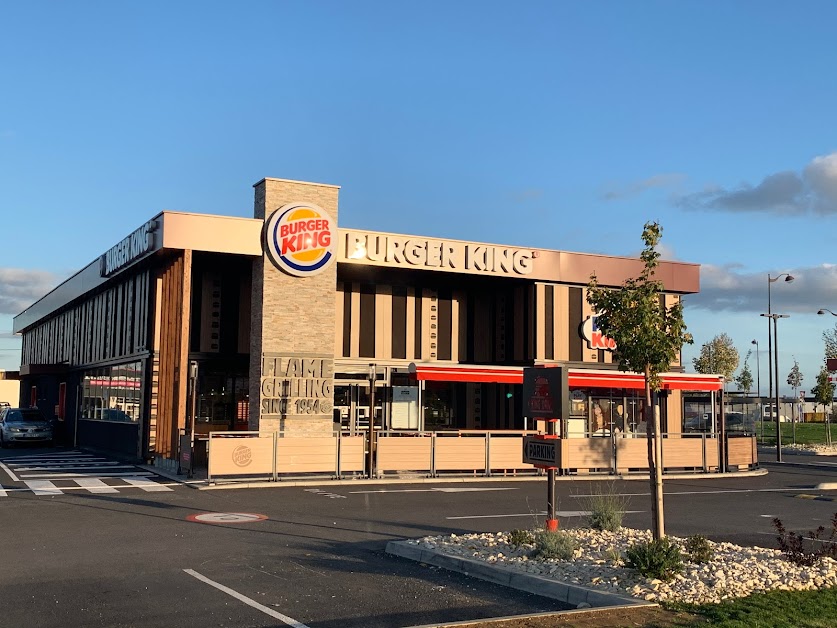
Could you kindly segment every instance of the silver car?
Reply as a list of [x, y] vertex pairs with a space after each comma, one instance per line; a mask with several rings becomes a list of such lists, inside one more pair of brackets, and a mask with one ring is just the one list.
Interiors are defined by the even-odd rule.
[[30, 442], [42, 442], [53, 443], [53, 425], [37, 408], [5, 408], [0, 413], [0, 447], [5, 447], [15, 443]]

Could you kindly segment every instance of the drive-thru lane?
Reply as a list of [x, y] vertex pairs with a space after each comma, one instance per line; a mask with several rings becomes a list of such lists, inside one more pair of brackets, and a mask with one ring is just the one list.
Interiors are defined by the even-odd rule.
[[[4, 563], [13, 567], [0, 573], [0, 599], [11, 600], [0, 617], [0, 626], [130, 626], [213, 625], [260, 626], [294, 625], [277, 617], [309, 627], [409, 626], [557, 609], [556, 603], [386, 555], [383, 549], [389, 540], [475, 531], [499, 531], [541, 524], [546, 492], [545, 479], [530, 482], [437, 484], [381, 484], [328, 483], [317, 487], [279, 487], [270, 489], [101, 494], [79, 491], [45, 498], [25, 493], [0, 501], [0, 517], [21, 534], [3, 549]], [[666, 481], [667, 532], [681, 536], [700, 532], [715, 539], [775, 547], [771, 519], [779, 515], [791, 529], [809, 530], [828, 521], [837, 503], [798, 497], [806, 494], [831, 495], [814, 487], [837, 480], [837, 471], [781, 468], [763, 477]], [[647, 481], [616, 482], [561, 481], [557, 490], [562, 526], [579, 525], [586, 495], [608, 487], [631, 495], [626, 525], [646, 528], [650, 522]], [[243, 513], [261, 516], [237, 522], [200, 522], [195, 516], [207, 513]]]

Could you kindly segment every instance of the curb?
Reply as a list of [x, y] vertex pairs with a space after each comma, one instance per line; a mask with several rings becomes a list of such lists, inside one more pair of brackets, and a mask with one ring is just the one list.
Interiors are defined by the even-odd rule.
[[541, 576], [530, 574], [499, 565], [493, 565], [467, 558], [448, 555], [441, 552], [420, 547], [414, 543], [406, 541], [390, 541], [386, 547], [386, 552], [396, 556], [463, 574], [467, 576], [506, 586], [532, 594], [557, 600], [577, 608], [581, 604], [589, 604], [591, 608], [618, 607], [658, 606], [658, 604], [630, 597], [565, 583]]
[[779, 462], [774, 460], [772, 461], [760, 461], [759, 465], [780, 467], [784, 466], [788, 467], [807, 468], [830, 469], [832, 470], [837, 469], [837, 462], [808, 462], [786, 461]]
[[[398, 484], [446, 484], [469, 483], [506, 483], [539, 481], [546, 482], [546, 475], [476, 477], [468, 476], [446, 477], [405, 477], [341, 479], [326, 477], [307, 479], [281, 479], [277, 482], [266, 480], [243, 481], [225, 480], [208, 484], [206, 479], [189, 479], [184, 476], [150, 465], [136, 465], [142, 469], [197, 490], [220, 490], [270, 488], [331, 485], [335, 487]], [[745, 471], [721, 473], [664, 474], [663, 480], [699, 479], [706, 480], [764, 476], [769, 473], [766, 468]], [[646, 474], [594, 475], [572, 475], [555, 477], [557, 482], [616, 481], [647, 481], [650, 477]]]

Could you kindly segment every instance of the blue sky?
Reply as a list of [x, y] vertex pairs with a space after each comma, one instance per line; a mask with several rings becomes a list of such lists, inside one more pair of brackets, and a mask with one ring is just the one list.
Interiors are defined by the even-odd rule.
[[616, 255], [637, 254], [644, 221], [660, 221], [666, 257], [702, 264], [702, 294], [687, 298], [687, 323], [697, 343], [684, 352], [688, 369], [701, 344], [726, 331], [743, 354], [759, 340], [762, 392], [767, 390], [767, 322], [757, 314], [766, 311], [768, 274], [791, 272], [797, 281], [773, 284], [773, 310], [792, 315], [779, 323], [780, 375], [783, 384], [796, 356], [810, 390], [823, 356], [822, 333], [837, 321], [814, 314], [821, 307], [837, 310], [837, 267], [832, 253], [837, 209], [837, 81], [833, 35], [837, 5], [831, 2], [395, 2], [7, 2], [0, 30], [0, 210], [4, 233], [0, 269], [0, 368], [17, 368], [19, 340], [10, 336], [13, 315], [163, 209], [252, 216], [252, 184], [266, 176], [341, 184], [341, 226]]

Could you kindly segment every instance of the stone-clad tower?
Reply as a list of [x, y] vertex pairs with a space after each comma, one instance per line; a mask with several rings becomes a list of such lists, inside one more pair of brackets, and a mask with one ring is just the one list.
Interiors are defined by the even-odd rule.
[[339, 186], [266, 178], [255, 184], [254, 216], [265, 221], [262, 237], [263, 254], [253, 265], [250, 354], [250, 429], [265, 431], [284, 430], [288, 432], [331, 433], [333, 422], [334, 345], [336, 317], [334, 301], [337, 268], [336, 255]]

